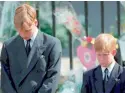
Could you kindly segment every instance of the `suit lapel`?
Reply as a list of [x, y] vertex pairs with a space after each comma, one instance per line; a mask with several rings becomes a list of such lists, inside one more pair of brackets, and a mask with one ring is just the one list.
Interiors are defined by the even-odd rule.
[[17, 43], [18, 43], [16, 47], [18, 48], [14, 50], [18, 51], [16, 52], [17, 54], [16, 53], [17, 59], [17, 60], [19, 64], [20, 65], [22, 70], [25, 69], [26, 69], [27, 60], [28, 60], [26, 53], [25, 47], [23, 39], [19, 36], [18, 37]]
[[120, 67], [116, 62], [115, 65], [111, 73], [110, 80], [109, 78], [108, 84], [106, 88], [106, 93], [110, 93], [113, 88], [117, 82], [118, 78], [121, 73]]
[[15, 84], [19, 85], [20, 80], [22, 75], [22, 72], [26, 69], [26, 65], [28, 60], [25, 49], [25, 47], [23, 39], [19, 36], [18, 35], [15, 43], [13, 44], [16, 44], [12, 47], [15, 49], [13, 49], [15, 54], [17, 55], [14, 55], [15, 63], [14, 64], [18, 66], [18, 70], [17, 68], [15, 72], [19, 72], [13, 76], [14, 80], [14, 82], [17, 82]]
[[94, 75], [94, 80], [95, 88], [97, 92], [98, 93], [103, 93], [103, 83], [102, 74], [101, 67], [99, 65], [96, 70], [95, 68]]
[[41, 54], [45, 51], [46, 47], [43, 43], [43, 33], [39, 32], [38, 33], [35, 40], [30, 53], [28, 57], [26, 67], [28, 68], [24, 69], [24, 71], [22, 73], [20, 81], [20, 85], [19, 83], [20, 86], [22, 81], [23, 83], [23, 80], [28, 74], [30, 72], [37, 62], [37, 61], [40, 56], [40, 54]]

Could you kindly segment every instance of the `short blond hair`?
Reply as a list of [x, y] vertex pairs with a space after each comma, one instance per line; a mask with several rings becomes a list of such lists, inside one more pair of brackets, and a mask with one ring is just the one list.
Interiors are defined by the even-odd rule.
[[35, 20], [36, 18], [36, 10], [31, 6], [27, 4], [24, 4], [22, 5], [16, 8], [18, 9], [15, 10], [14, 23], [16, 28], [19, 29], [17, 28], [22, 28], [23, 26], [24, 29], [28, 29], [32, 24]]
[[95, 40], [94, 47], [96, 52], [104, 52], [108, 53], [114, 51], [112, 50], [116, 50], [117, 40], [117, 39], [110, 34], [105, 33], [103, 34], [98, 35], [96, 39]]

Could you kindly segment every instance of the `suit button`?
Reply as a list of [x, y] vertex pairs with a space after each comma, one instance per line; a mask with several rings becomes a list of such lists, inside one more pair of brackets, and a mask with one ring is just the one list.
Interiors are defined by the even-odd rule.
[[36, 87], [33, 87], [34, 90], [36, 90]]
[[38, 73], [42, 70], [39, 69], [37, 69], [37, 73]]

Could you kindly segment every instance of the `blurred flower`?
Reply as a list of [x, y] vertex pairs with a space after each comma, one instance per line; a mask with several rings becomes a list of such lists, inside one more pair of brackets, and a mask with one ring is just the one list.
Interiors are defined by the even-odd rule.
[[77, 51], [77, 55], [80, 60], [84, 66], [88, 69], [90, 69], [96, 66], [96, 54], [94, 48], [94, 47], [93, 45], [91, 49], [90, 49], [86, 47], [84, 47], [80, 45], [79, 47], [78, 45]]

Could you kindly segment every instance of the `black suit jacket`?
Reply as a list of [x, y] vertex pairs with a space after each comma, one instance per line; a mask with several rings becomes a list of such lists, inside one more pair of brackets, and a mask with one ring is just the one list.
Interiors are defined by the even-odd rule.
[[23, 39], [18, 35], [10, 39], [3, 44], [3, 46], [1, 54], [1, 64], [2, 68], [1, 75], [1, 86], [3, 93], [55, 93], [57, 86], [59, 78], [60, 69], [60, 65], [61, 53], [62, 52], [61, 47], [60, 41], [56, 38], [49, 35], [43, 33], [39, 31], [37, 35], [31, 50], [29, 56], [27, 57], [26, 53]]
[[[84, 72], [83, 79], [83, 84], [81, 89], [81, 93], [104, 93], [103, 91], [103, 82], [102, 73], [101, 66], [99, 66], [95, 68], [85, 73]], [[125, 73], [124, 68], [119, 65], [120, 64], [115, 63], [115, 65], [111, 73], [111, 74], [108, 84], [106, 88], [106, 92], [105, 93], [125, 93]]]

